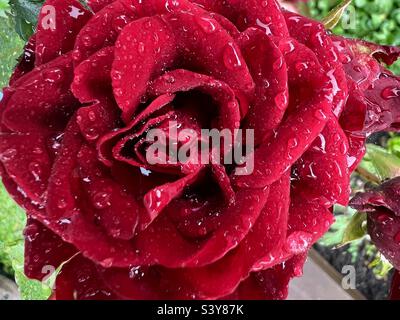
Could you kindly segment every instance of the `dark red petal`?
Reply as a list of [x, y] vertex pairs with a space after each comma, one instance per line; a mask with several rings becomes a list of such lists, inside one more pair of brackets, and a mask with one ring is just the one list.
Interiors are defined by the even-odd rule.
[[219, 108], [217, 117], [213, 121], [212, 127], [221, 130], [228, 129], [232, 132], [240, 126], [240, 117], [239, 106], [234, 93], [230, 87], [226, 83], [216, 80], [211, 77], [204, 75], [181, 69], [166, 73], [152, 82], [148, 94], [151, 96], [159, 96], [169, 93], [169, 94], [194, 90], [198, 90], [210, 95], [217, 103]]
[[288, 105], [289, 97], [289, 91], [287, 83], [288, 78], [286, 65], [283, 54], [281, 52], [268, 36], [258, 29], [254, 28], [250, 28], [243, 32], [237, 40], [252, 75], [256, 84], [255, 93], [256, 98], [249, 110], [245, 123], [245, 128], [254, 129], [255, 141], [256, 145], [265, 140], [280, 123]]
[[94, 211], [93, 214], [111, 237], [127, 240], [132, 239], [135, 234], [139, 219], [145, 209], [141, 201], [136, 199], [133, 195], [128, 194], [123, 187], [114, 181], [108, 172], [106, 172], [101, 164], [97, 159], [95, 150], [85, 146], [81, 148], [78, 157], [79, 172], [83, 182], [82, 186]]
[[2, 122], [7, 128], [15, 132], [28, 133], [32, 132], [47, 135], [56, 131], [60, 131], [64, 129], [71, 115], [78, 108], [78, 103], [72, 95], [70, 91], [70, 85], [72, 81], [72, 63], [70, 55], [65, 55], [27, 74], [13, 84], [16, 88], [14, 93], [9, 100], [3, 113]]
[[46, 213], [47, 219], [51, 219], [51, 222], [56, 223], [63, 220], [70, 220], [74, 214], [75, 206], [75, 195], [78, 194], [79, 186], [79, 178], [75, 169], [77, 165], [77, 156], [84, 141], [82, 136], [80, 134], [79, 127], [76, 122], [76, 115], [70, 120], [63, 137], [62, 146], [57, 158], [52, 169], [52, 174], [49, 183], [47, 193], [47, 197]]
[[240, 94], [244, 94], [248, 99], [252, 98], [254, 93], [254, 82], [239, 48], [235, 41], [224, 28], [206, 12], [194, 6], [190, 12], [179, 12], [168, 15], [165, 18], [170, 28], [173, 30], [178, 50], [180, 54], [176, 63], [182, 65], [187, 69], [194, 70], [207, 74], [228, 84], [232, 89]]
[[400, 300], [400, 271], [396, 271], [393, 277], [391, 290], [390, 297], [391, 300]]
[[297, 189], [294, 189], [292, 193], [288, 227], [288, 236], [286, 246], [288, 251], [297, 254], [306, 252], [310, 247], [313, 244], [329, 230], [329, 228], [334, 221], [334, 217], [330, 210], [325, 207], [322, 200], [314, 197], [310, 198], [307, 193]]
[[[277, 129], [273, 137], [272, 137], [255, 150], [254, 157], [254, 172], [248, 175], [234, 176], [232, 177], [239, 186], [252, 188], [263, 187], [272, 183], [275, 181], [294, 164], [322, 131], [332, 111], [332, 89], [325, 75], [321, 72], [321, 68], [314, 54], [306, 47], [298, 43], [293, 40], [294, 50], [287, 52], [286, 59], [289, 71], [290, 107], [286, 118]], [[307, 65], [299, 71], [298, 65]]]
[[170, 104], [173, 100], [176, 95], [166, 94], [160, 96], [153, 101], [146, 109], [132, 120], [129, 125], [123, 128], [107, 134], [102, 137], [98, 142], [97, 147], [99, 155], [99, 160], [103, 162], [107, 166], [112, 166], [112, 159], [114, 159], [113, 150], [115, 145], [124, 135], [128, 133], [141, 122], [147, 119], [153, 113]]
[[179, 270], [179, 272], [169, 272], [174, 278], [185, 283], [184, 287], [192, 288], [193, 292], [196, 296], [209, 299], [216, 298], [227, 295], [233, 291], [243, 279], [247, 278], [250, 272], [267, 269], [286, 259], [287, 259], [286, 247], [286, 233], [289, 209], [290, 195], [290, 178], [287, 173], [281, 179], [271, 186], [271, 191], [269, 195], [268, 200], [256, 221], [247, 235], [232, 252], [228, 253], [221, 259], [212, 264], [200, 268]]
[[306, 191], [317, 197], [324, 197], [326, 206], [328, 206], [339, 203], [345, 206], [348, 204], [350, 194], [349, 181], [350, 177], [348, 169], [348, 165], [347, 158], [349, 147], [347, 138], [337, 122], [336, 117], [328, 121], [327, 126], [301, 158], [296, 165], [294, 170], [295, 178], [294, 185], [298, 188]]
[[145, 221], [141, 222], [142, 226], [142, 229], [146, 228], [149, 224], [153, 222], [160, 213], [175, 199], [182, 195], [183, 191], [197, 179], [200, 169], [176, 181], [165, 184], [157, 187], [149, 191], [144, 197], [143, 202], [146, 209], [147, 209], [148, 217], [146, 217]]
[[62, 241], [57, 235], [40, 223], [32, 219], [28, 219], [27, 225], [24, 232], [25, 238], [25, 274], [30, 278], [42, 281], [44, 277], [49, 276], [50, 273], [55, 271], [60, 265], [74, 256], [78, 251], [72, 246]]
[[284, 12], [285, 17], [287, 22], [290, 34], [298, 41], [304, 44], [309, 48], [312, 49], [324, 69], [325, 73], [329, 76], [331, 85], [333, 90], [333, 111], [336, 116], [339, 116], [343, 109], [348, 95], [348, 91], [346, 77], [342, 64], [339, 59], [334, 45], [328, 33], [323, 24], [316, 21], [291, 12]]
[[120, 297], [116, 296], [104, 283], [98, 273], [95, 265], [91, 261], [86, 259], [79, 255], [64, 265], [60, 273], [57, 277], [53, 294], [53, 298], [59, 300], [111, 300], [120, 299]]
[[43, 136], [33, 133], [28, 134], [6, 133], [1, 133], [0, 146], [0, 160], [8, 175], [18, 186], [20, 191], [22, 192], [33, 201], [38, 204], [43, 204], [45, 200], [45, 194], [52, 164], [47, 149], [47, 141]]
[[288, 31], [282, 11], [279, 2], [275, 0], [262, 1], [256, 0], [248, 0], [244, 1], [238, 0], [196, 0], [193, 2], [199, 4], [207, 10], [216, 12], [226, 17], [237, 25], [239, 29], [244, 30], [249, 27], [258, 27], [268, 35], [272, 35], [278, 37], [288, 37]]
[[88, 142], [95, 142], [101, 137], [105, 134], [116, 128], [119, 124], [120, 120], [119, 116], [120, 114], [120, 109], [116, 106], [115, 102], [107, 99], [103, 99], [105, 100], [98, 101], [88, 107], [84, 107], [80, 108], [77, 112], [77, 122], [80, 128], [82, 134]]
[[378, 207], [374, 212], [368, 213], [368, 219], [367, 223], [368, 229], [368, 234], [370, 235], [373, 242], [379, 250], [384, 256], [396, 269], [400, 269], [400, 217], [394, 215], [389, 211]]
[[36, 52], [35, 65], [38, 66], [46, 63], [69, 51], [73, 48], [76, 35], [92, 15], [89, 11], [84, 8], [78, 1], [72, 0], [46, 0], [41, 10], [38, 20], [36, 35]]
[[[228, 205], [221, 204], [216, 208], [210, 208], [212, 215], [218, 215], [220, 221], [217, 225], [217, 229], [207, 238], [203, 240], [196, 240], [189, 238], [183, 236], [168, 216], [168, 210], [174, 211], [177, 207], [172, 203], [159, 218], [154, 221], [146, 230], [139, 234], [135, 240], [135, 245], [141, 252], [146, 253], [149, 259], [147, 265], [157, 260], [160, 265], [173, 268], [180, 267], [193, 267], [202, 266], [213, 262], [221, 258], [229, 251], [236, 247], [248, 233], [258, 217], [266, 201], [268, 195], [268, 191], [256, 190], [250, 194], [243, 190], [236, 193], [236, 202]], [[186, 201], [186, 209], [190, 212], [191, 208], [190, 201]]]
[[86, 60], [85, 60], [76, 67], [74, 73], [74, 80], [71, 86], [72, 91], [77, 99], [82, 103], [86, 103], [112, 96], [111, 78], [110, 74], [111, 72], [111, 68], [114, 58], [114, 47], [106, 47], [95, 53]]
[[350, 205], [354, 208], [361, 211], [372, 211], [378, 207], [383, 207], [389, 210], [395, 214], [395, 215], [400, 216], [400, 200], [399, 196], [400, 188], [400, 177], [395, 178], [385, 182], [378, 187], [374, 188], [363, 193], [358, 193], [351, 201]]
[[175, 57], [176, 53], [175, 41], [171, 32], [163, 21], [158, 17], [142, 18], [131, 23], [123, 29], [116, 43], [115, 52], [115, 58], [112, 69], [112, 80], [115, 98], [123, 113], [123, 118], [125, 122], [130, 122], [132, 116], [136, 111], [142, 97], [146, 92], [148, 81], [155, 75], [160, 75], [163, 68], [170, 66]]
[[73, 56], [74, 58], [74, 62], [77, 64], [86, 59], [97, 51], [105, 47], [113, 45], [122, 29], [131, 21], [136, 18], [136, 13], [121, 1], [114, 1], [105, 7], [90, 19], [86, 25], [81, 29], [76, 39]]
[[303, 254], [301, 255], [297, 255], [285, 262], [270, 269], [263, 271], [252, 273], [249, 278], [242, 283], [234, 293], [224, 298], [225, 299], [244, 300], [281, 300], [286, 299], [288, 295], [289, 283], [292, 278], [301, 276], [303, 271], [303, 266], [306, 260], [307, 254]]

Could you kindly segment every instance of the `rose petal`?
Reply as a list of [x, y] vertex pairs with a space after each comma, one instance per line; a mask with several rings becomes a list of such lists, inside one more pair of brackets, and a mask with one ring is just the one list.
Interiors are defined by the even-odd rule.
[[79, 105], [72, 95], [69, 88], [72, 80], [72, 63], [70, 55], [65, 55], [27, 74], [14, 83], [16, 87], [15, 92], [8, 101], [6, 108], [3, 112], [2, 123], [9, 129], [15, 132], [28, 133], [33, 132], [37, 133], [39, 132], [43, 135], [47, 135], [56, 131], [62, 131], [65, 127], [71, 114], [76, 110]]
[[24, 232], [25, 240], [25, 274], [30, 278], [42, 281], [44, 277], [48, 277], [51, 272], [55, 272], [60, 265], [74, 256], [78, 251], [71, 245], [64, 242], [54, 233], [37, 221], [29, 218]]

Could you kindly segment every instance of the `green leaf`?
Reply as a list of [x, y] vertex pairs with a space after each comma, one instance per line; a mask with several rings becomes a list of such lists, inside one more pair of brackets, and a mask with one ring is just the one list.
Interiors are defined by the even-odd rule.
[[27, 41], [34, 31], [43, 1], [41, 0], [10, 0], [10, 5], [12, 13], [14, 17], [15, 23], [15, 27], [16, 31], [20, 36], [23, 40]]
[[8, 18], [0, 18], [0, 62], [0, 88], [1, 88], [7, 85], [11, 73], [17, 62], [17, 58], [21, 55], [23, 47], [23, 42], [14, 31], [13, 23], [12, 19]]
[[322, 21], [322, 22], [327, 29], [333, 29], [339, 22], [346, 10], [349, 5], [351, 4], [352, 0], [344, 0], [327, 15]]
[[389, 152], [396, 156], [400, 158], [400, 136], [394, 136], [390, 138], [387, 143], [387, 148]]
[[8, 13], [9, 13], [10, 8], [9, 5], [8, 0], [0, 0], [0, 17], [2, 18], [6, 18]]
[[350, 222], [353, 216], [357, 211], [349, 207], [344, 207], [337, 204], [334, 208], [335, 217], [335, 221], [328, 232], [319, 240], [319, 244], [327, 247], [331, 247], [341, 245], [342, 241], [346, 228]]
[[380, 253], [378, 253], [376, 257], [368, 266], [371, 270], [372, 269], [377, 278], [382, 279], [386, 278], [389, 274], [389, 272], [393, 269], [393, 265]]
[[10, 6], [15, 16], [28, 22], [33, 25], [36, 25], [37, 21], [43, 1], [39, 0], [10, 0]]
[[353, 216], [351, 220], [344, 231], [341, 246], [345, 245], [354, 241], [359, 240], [364, 237], [367, 233], [366, 227], [367, 215], [364, 213], [358, 212], [353, 215]]
[[399, 176], [400, 176], [400, 158], [394, 155], [385, 149], [381, 147], [371, 144], [367, 144], [367, 152], [357, 171], [369, 180], [379, 183], [379, 182]]

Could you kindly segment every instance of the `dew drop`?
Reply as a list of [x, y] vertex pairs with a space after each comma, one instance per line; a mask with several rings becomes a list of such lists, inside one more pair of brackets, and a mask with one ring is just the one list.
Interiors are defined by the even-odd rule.
[[286, 108], [288, 101], [287, 97], [286, 92], [280, 92], [282, 93], [278, 93], [275, 97], [274, 100], [278, 109], [283, 110]]
[[229, 69], [232, 70], [236, 69], [242, 66], [242, 65], [238, 52], [235, 47], [233, 43], [230, 43], [226, 46], [223, 57], [225, 66]]
[[400, 88], [398, 87], [388, 87], [384, 89], [381, 94], [382, 98], [386, 100], [391, 100], [389, 99], [395, 98], [400, 96]]
[[196, 21], [197, 23], [204, 32], [208, 34], [213, 33], [216, 29], [216, 27], [212, 20], [213, 19], [211, 19], [207, 17], [195, 16]]
[[60, 209], [65, 209], [67, 206], [67, 202], [64, 198], [60, 198], [57, 203], [57, 207]]
[[139, 42], [138, 45], [138, 50], [139, 54], [143, 54], [145, 51], [145, 44], [143, 42]]
[[93, 111], [89, 111], [88, 113], [88, 117], [90, 121], [94, 122], [96, 119], [96, 113]]
[[92, 127], [88, 127], [90, 128], [86, 128], [84, 134], [87, 139], [91, 141], [96, 140], [99, 136], [99, 135], [96, 129]]
[[90, 35], [84, 35], [82, 38], [82, 42], [85, 47], [91, 47], [92, 45], [92, 39]]
[[28, 165], [29, 170], [33, 176], [36, 182], [41, 180], [40, 176], [42, 172], [42, 170], [40, 164], [36, 162], [33, 162]]
[[140, 266], [134, 266], [136, 267], [131, 267], [129, 271], [129, 278], [132, 279], [139, 279], [143, 277], [145, 275], [143, 271]]
[[59, 81], [63, 79], [63, 71], [59, 68], [54, 68], [49, 70], [43, 71], [43, 77], [44, 81], [51, 83], [54, 83]]
[[273, 66], [273, 70], [277, 71], [281, 69], [283, 65], [283, 61], [284, 62], [282, 57], [278, 58], [278, 59], [274, 61]]
[[1, 153], [0, 154], [0, 160], [4, 162], [10, 161], [10, 160], [14, 159], [14, 158], [17, 154], [17, 150], [15, 149], [8, 149]]
[[326, 114], [321, 110], [316, 110], [314, 114], [315, 118], [322, 121], [326, 120], [327, 118]]
[[288, 147], [291, 148], [296, 148], [298, 145], [298, 140], [296, 138], [292, 138], [288, 140]]
[[93, 202], [94, 206], [98, 209], [103, 209], [107, 207], [111, 206], [110, 198], [110, 194], [105, 192], [98, 192], [100, 193], [96, 193], [93, 198]]

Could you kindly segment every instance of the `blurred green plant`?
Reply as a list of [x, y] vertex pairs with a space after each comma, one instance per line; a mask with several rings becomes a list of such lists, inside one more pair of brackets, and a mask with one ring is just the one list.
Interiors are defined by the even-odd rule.
[[[0, 16], [0, 62], [0, 88], [4, 87], [8, 82], [9, 77], [12, 70], [17, 63], [17, 59], [21, 53], [23, 48], [24, 42], [20, 39], [15, 31], [11, 20], [5, 14]], [[0, 9], [0, 12], [5, 12]]]
[[[334, 33], [344, 35], [349, 37], [358, 38], [381, 44], [390, 45], [395, 45], [400, 46], [400, 0], [353, 0], [351, 5], [347, 8], [342, 19], [342, 23], [338, 23], [333, 30]], [[303, 12], [316, 19], [321, 20], [326, 17], [331, 10], [341, 2], [341, 0], [311, 0], [305, 5], [303, 5]], [[400, 74], [400, 63], [399, 61], [389, 68], [395, 73]]]

